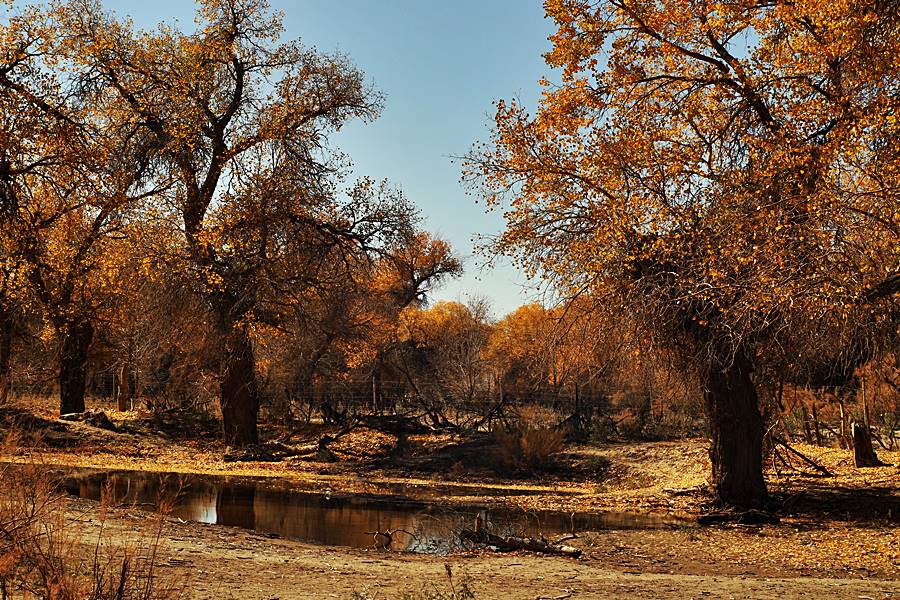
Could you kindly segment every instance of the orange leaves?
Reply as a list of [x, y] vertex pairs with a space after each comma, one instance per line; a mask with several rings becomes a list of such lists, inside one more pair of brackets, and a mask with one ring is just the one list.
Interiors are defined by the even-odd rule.
[[772, 6], [749, 3], [702, 3], [667, 0], [657, 3], [558, 1], [546, 3], [547, 12], [558, 24], [547, 64], [565, 69], [562, 86], [545, 89], [534, 116], [518, 105], [499, 103], [491, 145], [472, 149], [464, 177], [480, 185], [489, 203], [504, 207], [506, 227], [493, 250], [512, 256], [566, 294], [588, 289], [615, 290], [627, 297], [638, 293], [650, 315], [670, 314], [674, 307], [705, 305], [723, 315], [726, 334], [731, 338], [769, 327], [771, 315], [819, 314], [858, 300], [864, 289], [898, 272], [900, 156], [891, 140], [898, 137], [900, 32], [889, 14], [874, 6], [806, 0], [800, 4]]

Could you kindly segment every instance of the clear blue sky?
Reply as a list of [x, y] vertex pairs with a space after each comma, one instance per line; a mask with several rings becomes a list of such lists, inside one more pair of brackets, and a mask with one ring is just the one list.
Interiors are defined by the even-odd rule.
[[[441, 288], [436, 297], [465, 300], [467, 295], [480, 295], [491, 299], [497, 317], [536, 297], [521, 274], [506, 264], [487, 272], [479, 270], [480, 258], [473, 255], [473, 235], [496, 233], [503, 224], [499, 214], [487, 214], [459, 184], [460, 167], [451, 163], [450, 156], [463, 154], [475, 140], [486, 140], [494, 99], [516, 97], [533, 105], [539, 92], [537, 80], [549, 72], [540, 55], [548, 49], [552, 23], [544, 18], [541, 0], [271, 0], [273, 7], [285, 13], [285, 36], [327, 51], [340, 50], [348, 54], [386, 96], [386, 109], [375, 124], [349, 126], [334, 139], [336, 145], [353, 157], [357, 174], [388, 179], [402, 188], [421, 211], [427, 228], [449, 240], [466, 262], [466, 276]], [[176, 19], [187, 28], [192, 28], [194, 3], [186, 0], [159, 0], [147, 2], [104, 0], [104, 5], [118, 14], [131, 16], [138, 27], [150, 27], [158, 22]]]

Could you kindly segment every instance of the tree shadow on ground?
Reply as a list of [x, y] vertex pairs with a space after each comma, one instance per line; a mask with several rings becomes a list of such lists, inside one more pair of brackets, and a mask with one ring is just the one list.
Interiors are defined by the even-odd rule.
[[781, 491], [773, 492], [772, 498], [781, 505], [781, 514], [815, 522], [830, 520], [850, 522], [857, 526], [870, 527], [895, 527], [900, 525], [900, 490], [895, 486], [868, 486], [864, 488], [830, 484], [826, 477], [807, 484], [802, 490]]
[[10, 404], [0, 407], [0, 435], [14, 434], [22, 438], [30, 439], [32, 443], [55, 448], [66, 448], [75, 446], [84, 441], [84, 437], [70, 428], [67, 424], [54, 420], [35, 415], [29, 409]]

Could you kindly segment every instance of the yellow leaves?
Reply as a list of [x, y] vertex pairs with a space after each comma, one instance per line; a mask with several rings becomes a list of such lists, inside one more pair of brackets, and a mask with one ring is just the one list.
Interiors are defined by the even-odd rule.
[[[547, 63], [566, 69], [561, 87], [545, 87], [535, 116], [516, 104], [499, 103], [492, 147], [472, 150], [469, 177], [480, 182], [490, 203], [505, 205], [506, 228], [495, 247], [564, 291], [581, 290], [588, 279], [592, 288], [623, 291], [643, 283], [637, 276], [643, 265], [662, 265], [679, 294], [709, 302], [735, 319], [803, 303], [803, 311], [841, 305], [870, 282], [889, 276], [897, 262], [898, 201], [888, 191], [900, 188], [900, 161], [891, 149], [898, 134], [897, 78], [900, 33], [887, 15], [849, 1], [805, 0], [798, 5], [752, 6], [713, 3], [702, 6], [673, 0], [638, 6], [558, 0], [547, 4], [547, 12], [558, 24]], [[843, 288], [817, 289], [823, 277], [842, 280]], [[894, 32], [887, 36], [870, 35], [875, 26]]]
[[206, 267], [203, 272], [204, 276], [204, 282], [207, 292], [213, 293], [225, 290], [225, 279], [212, 267]]

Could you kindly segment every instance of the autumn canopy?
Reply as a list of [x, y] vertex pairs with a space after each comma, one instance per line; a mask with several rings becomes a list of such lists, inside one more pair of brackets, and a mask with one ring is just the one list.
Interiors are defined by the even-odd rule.
[[570, 295], [585, 294], [643, 316], [658, 341], [690, 359], [702, 373], [713, 439], [713, 468], [718, 495], [725, 502], [760, 505], [766, 497], [761, 468], [763, 427], [754, 382], [766, 360], [792, 366], [800, 353], [810, 357], [826, 346], [840, 348], [836, 362], [850, 363], [896, 322], [900, 276], [900, 11], [894, 2], [727, 2], [547, 0], [545, 9], [558, 25], [546, 63], [562, 72], [560, 84], [546, 82], [538, 110], [533, 114], [517, 102], [498, 102], [494, 133], [488, 145], [476, 146], [467, 158], [466, 176], [491, 205], [504, 207], [507, 227], [495, 246]]

